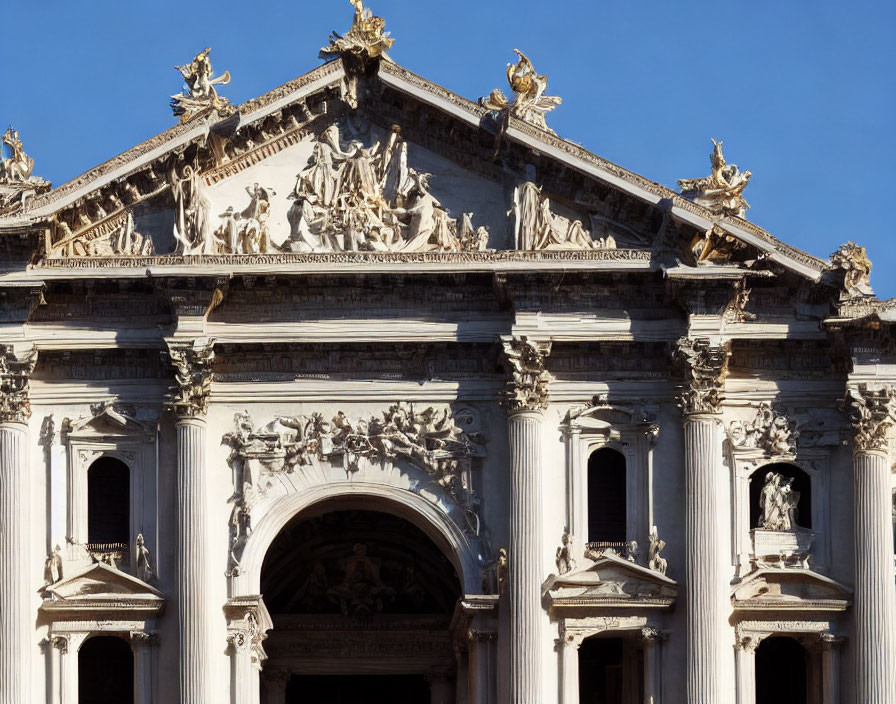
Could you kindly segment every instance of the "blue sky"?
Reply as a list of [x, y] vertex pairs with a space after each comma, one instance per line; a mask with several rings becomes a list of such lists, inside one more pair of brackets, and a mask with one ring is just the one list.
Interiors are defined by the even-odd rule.
[[[887, 1], [753, 0], [747, 3], [627, 1], [369, 0], [397, 41], [391, 54], [398, 63], [472, 100], [504, 85], [504, 68], [516, 46], [527, 53], [565, 103], [548, 117], [558, 134], [652, 180], [674, 187], [676, 179], [708, 175], [710, 138], [724, 139], [726, 158], [755, 174], [745, 194], [753, 207], [748, 217], [788, 243], [824, 258], [850, 238], [867, 247], [874, 266], [872, 282], [880, 298], [896, 297], [896, 251], [891, 213], [894, 203], [896, 77], [896, 3]], [[16, 125], [41, 174], [57, 185], [172, 125], [168, 97], [179, 90], [181, 80], [173, 68], [210, 44], [216, 72], [230, 69], [234, 81], [221, 92], [237, 103], [263, 93], [319, 65], [316, 53], [332, 29], [347, 30], [353, 12], [347, 0], [242, 2], [210, 0], [145, 2], [47, 0], [6, 3], [0, 47], [0, 120]]]

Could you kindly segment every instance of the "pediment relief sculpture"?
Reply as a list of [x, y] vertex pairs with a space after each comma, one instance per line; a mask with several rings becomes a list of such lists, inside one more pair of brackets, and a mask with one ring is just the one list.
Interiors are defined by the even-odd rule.
[[611, 250], [616, 249], [616, 241], [612, 235], [595, 239], [589, 231], [585, 229], [581, 219], [571, 219], [553, 212], [550, 199], [542, 193], [541, 189], [531, 181], [525, 181], [515, 189], [513, 211], [515, 218], [515, 245], [517, 249], [528, 251], [575, 249], [600, 249]]
[[320, 50], [320, 59], [330, 59], [347, 54], [353, 54], [363, 59], [383, 58], [392, 61], [386, 52], [394, 45], [395, 40], [385, 30], [386, 23], [385, 19], [375, 16], [369, 8], [365, 8], [363, 0], [348, 0], [354, 8], [354, 13], [352, 26], [344, 36], [334, 31], [331, 36], [329, 44]]
[[480, 99], [480, 104], [490, 110], [508, 113], [541, 129], [554, 133], [546, 124], [545, 115], [558, 107], [563, 102], [560, 97], [545, 95], [548, 84], [548, 77], [537, 73], [529, 58], [518, 49], [513, 49], [518, 57], [517, 64], [507, 64], [507, 79], [514, 96], [513, 100], [509, 100], [502, 90], [495, 88], [487, 98]]
[[775, 412], [769, 404], [763, 402], [757, 410], [755, 418], [751, 421], [746, 422], [739, 420], [731, 421], [728, 430], [728, 435], [733, 447], [738, 450], [748, 450], [757, 449], [773, 456], [795, 456], [797, 442], [800, 436], [796, 421], [790, 419], [786, 416]]
[[586, 557], [585, 562], [579, 569], [573, 568], [562, 574], [549, 576], [543, 587], [543, 592], [550, 598], [553, 608], [564, 607], [611, 606], [634, 606], [640, 603], [667, 606], [672, 604], [677, 594], [677, 583], [659, 572], [648, 569], [610, 551], [605, 551], [592, 560]]
[[736, 608], [781, 610], [792, 609], [797, 610], [809, 608], [820, 610], [844, 610], [851, 600], [851, 594], [846, 587], [827, 577], [813, 572], [776, 569], [772, 568], [762, 568], [754, 571], [734, 585], [731, 592], [732, 601]]
[[175, 67], [184, 79], [184, 89], [182, 93], [173, 95], [170, 102], [174, 115], [180, 118], [181, 123], [188, 122], [200, 116], [214, 112], [223, 117], [232, 114], [236, 111], [228, 99], [219, 95], [215, 86], [228, 84], [231, 79], [229, 71], [213, 79], [213, 70], [210, 58], [210, 48], [206, 48], [197, 54], [189, 64]]
[[752, 175], [750, 171], [741, 172], [736, 164], [728, 164], [722, 152], [722, 142], [712, 139], [714, 147], [710, 159], [712, 168], [710, 176], [696, 179], [682, 179], [677, 182], [683, 195], [691, 199], [696, 203], [723, 215], [735, 215], [744, 218], [749, 205], [743, 197], [743, 193]]

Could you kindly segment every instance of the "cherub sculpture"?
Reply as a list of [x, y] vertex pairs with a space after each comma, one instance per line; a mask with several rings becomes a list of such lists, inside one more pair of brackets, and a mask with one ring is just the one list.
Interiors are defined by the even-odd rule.
[[555, 96], [544, 96], [549, 81], [546, 75], [538, 74], [528, 57], [519, 50], [513, 49], [519, 58], [518, 63], [507, 65], [507, 78], [515, 97], [511, 102], [500, 89], [493, 90], [487, 99], [480, 99], [480, 103], [488, 109], [498, 111], [508, 111], [516, 117], [544, 130], [551, 131], [546, 124], [545, 115], [562, 103], [562, 99]]
[[183, 76], [185, 87], [183, 93], [171, 96], [171, 106], [175, 116], [179, 116], [182, 123], [190, 121], [200, 115], [213, 110], [225, 116], [233, 113], [235, 109], [227, 98], [220, 97], [214, 85], [227, 85], [232, 80], [228, 70], [216, 78], [212, 78], [213, 70], [209, 56], [211, 49], [207, 47], [203, 51], [196, 55], [190, 64], [175, 67]]
[[743, 197], [743, 193], [752, 175], [750, 171], [741, 172], [737, 165], [727, 163], [722, 151], [723, 142], [712, 139], [714, 147], [711, 156], [711, 176], [694, 179], [681, 179], [677, 182], [684, 195], [692, 198], [695, 202], [721, 214], [728, 214], [743, 217], [750, 206]]

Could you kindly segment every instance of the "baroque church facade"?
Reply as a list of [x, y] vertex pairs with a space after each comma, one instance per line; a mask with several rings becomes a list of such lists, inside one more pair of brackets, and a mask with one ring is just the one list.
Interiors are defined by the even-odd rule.
[[864, 248], [849, 242], [824, 261], [792, 248], [745, 219], [749, 177], [713, 146], [709, 173], [670, 190], [562, 140], [547, 124], [560, 100], [521, 51], [507, 70], [508, 88], [473, 103], [395, 64], [384, 22], [355, 0], [352, 27], [322, 49], [320, 67], [242, 106], [230, 105], [207, 49], [181, 68], [185, 89], [171, 99], [177, 125], [56, 189], [38, 177], [17, 131], [8, 130], [0, 175], [2, 338], [0, 342], [0, 704], [396, 702], [446, 704], [755, 704], [896, 704], [896, 601], [892, 512], [896, 306], [873, 296]]

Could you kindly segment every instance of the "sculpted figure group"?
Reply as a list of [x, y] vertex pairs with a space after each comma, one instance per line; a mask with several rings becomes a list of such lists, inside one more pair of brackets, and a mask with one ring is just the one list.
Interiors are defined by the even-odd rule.
[[544, 130], [551, 132], [546, 123], [545, 115], [561, 104], [562, 98], [544, 95], [548, 85], [547, 75], [538, 74], [529, 58], [518, 49], [513, 49], [519, 58], [517, 64], [507, 64], [507, 79], [514, 96], [514, 100], [509, 100], [502, 90], [495, 88], [487, 98], [479, 100], [486, 109], [502, 112], [508, 112], [518, 118]]
[[696, 179], [682, 179], [677, 182], [684, 195], [692, 197], [695, 202], [721, 214], [728, 214], [743, 217], [750, 206], [744, 198], [743, 193], [752, 175], [750, 171], [741, 172], [737, 165], [727, 163], [722, 151], [722, 141], [713, 140], [714, 149], [710, 157], [712, 167], [710, 176]]
[[800, 493], [793, 490], [793, 479], [776, 472], [771, 472], [766, 476], [765, 483], [760, 494], [760, 509], [759, 528], [777, 531], [792, 531], [796, 526]]

